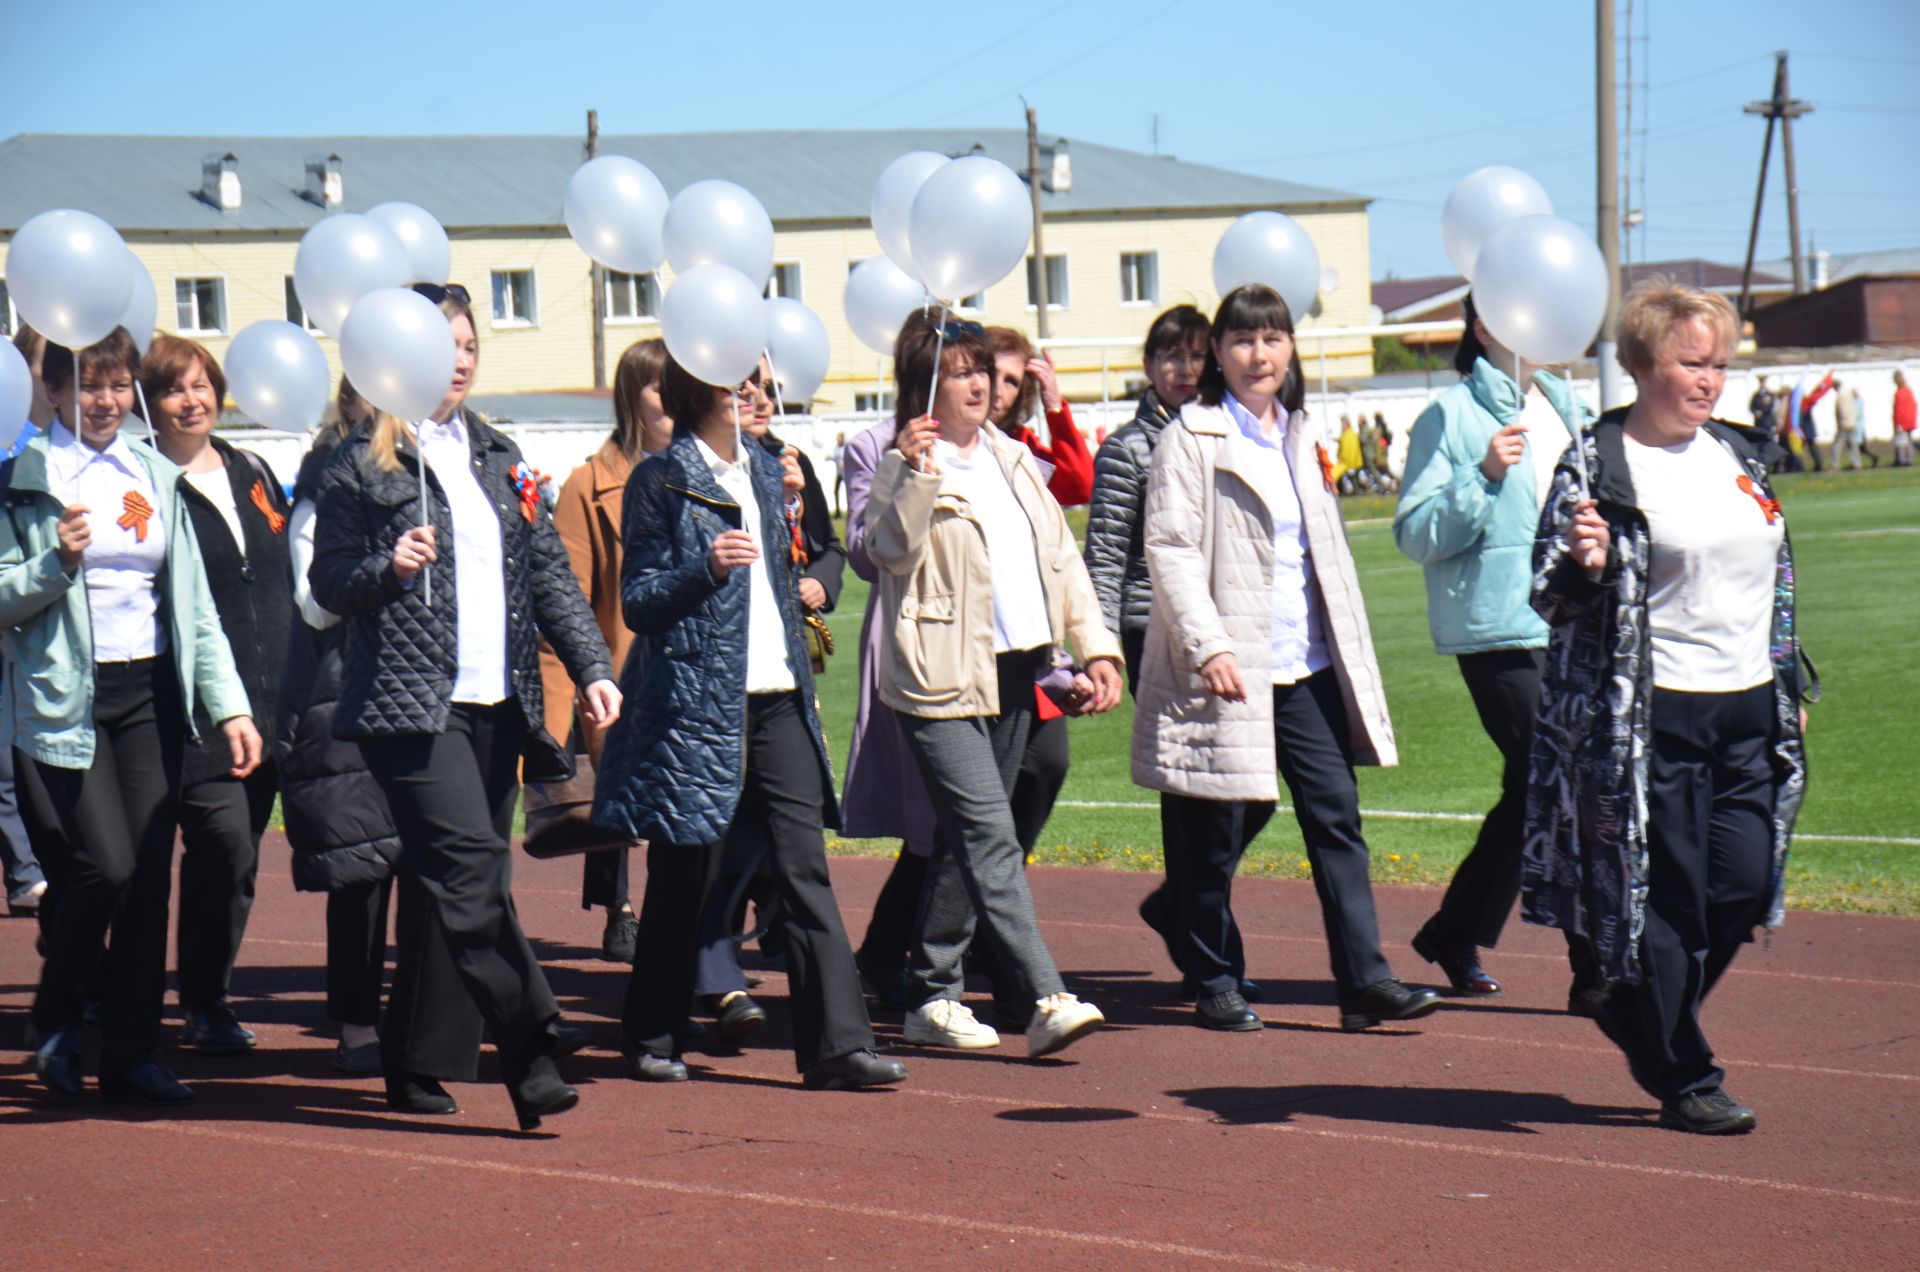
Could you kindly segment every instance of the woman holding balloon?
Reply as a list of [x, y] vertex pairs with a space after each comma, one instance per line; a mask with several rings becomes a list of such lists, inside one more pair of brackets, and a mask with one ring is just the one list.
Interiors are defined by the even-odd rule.
[[[358, 743], [392, 810], [403, 845], [403, 863], [426, 893], [420, 925], [403, 933], [383, 1046], [390, 1103], [415, 1112], [452, 1112], [453, 1104], [434, 1074], [408, 1070], [406, 1056], [438, 1049], [443, 1077], [471, 1079], [482, 1020], [491, 1032], [521, 1129], [574, 1106], [578, 1095], [559, 1079], [553, 1057], [573, 1042], [511, 904], [509, 840], [523, 759], [530, 779], [569, 775], [573, 761], [546, 731], [535, 632], [545, 635], [582, 689], [588, 720], [603, 728], [619, 717], [620, 701], [606, 649], [540, 499], [538, 480], [510, 440], [461, 407], [478, 362], [478, 342], [464, 289], [421, 284], [414, 291], [377, 290], [356, 301], [341, 331], [343, 362], [373, 404], [415, 417], [412, 424], [385, 413], [344, 440], [321, 481], [311, 576], [314, 602], [343, 617], [348, 634], [335, 732]], [[407, 1037], [429, 951], [445, 952], [475, 1009], [470, 1033], [421, 1043]]]
[[194, 1093], [153, 1058], [160, 1036], [173, 839], [183, 750], [197, 719], [212, 720], [225, 736], [229, 777], [243, 781], [260, 765], [261, 741], [207, 582], [179, 471], [154, 449], [121, 435], [133, 405], [140, 355], [127, 331], [118, 327], [79, 354], [49, 342], [41, 371], [59, 420], [5, 466], [7, 517], [0, 519], [0, 629], [12, 687], [2, 707], [24, 776], [25, 811], [54, 880], [54, 913], [44, 929], [47, 948], [33, 1010], [35, 1072], [52, 1092], [73, 1100], [84, 1093], [75, 1035], [89, 984], [104, 989], [100, 1089], [107, 1100], [171, 1106], [191, 1102]]

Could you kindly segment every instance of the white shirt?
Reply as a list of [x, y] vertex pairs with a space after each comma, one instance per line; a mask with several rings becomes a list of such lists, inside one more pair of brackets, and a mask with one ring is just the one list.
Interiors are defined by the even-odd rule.
[[[748, 694], [791, 692], [798, 687], [789, 659], [785, 631], [770, 579], [768, 553], [789, 550], [784, 533], [769, 536], [763, 532], [761, 514], [746, 457], [736, 464], [724, 460], [699, 437], [695, 443], [714, 480], [741, 506], [742, 525], [760, 552], [749, 568], [749, 600], [747, 690]], [[742, 438], [741, 446], [759, 445], [751, 439]]]
[[507, 698], [507, 624], [503, 546], [499, 514], [481, 484], [462, 416], [457, 413], [446, 425], [429, 420], [414, 425], [428, 467], [438, 479], [448, 501], [454, 533], [454, 582], [457, 599], [457, 668], [451, 701], [491, 706]]
[[969, 458], [943, 439], [936, 439], [933, 446], [936, 462], [943, 476], [942, 489], [965, 498], [985, 535], [991, 577], [995, 632], [994, 653], [1034, 649], [1051, 644], [1052, 636], [1039, 569], [1035, 529], [993, 452], [990, 440], [982, 435]]
[[[156, 657], [166, 650], [165, 632], [158, 620], [157, 577], [165, 562], [167, 528], [160, 515], [161, 501], [145, 465], [134, 454], [122, 431], [103, 452], [81, 443], [61, 422], [55, 422], [50, 433], [47, 466], [50, 491], [66, 505], [87, 506], [90, 541], [82, 556], [96, 662], [122, 662]], [[138, 519], [127, 505], [133, 497], [144, 502], [145, 520]]]
[[1228, 392], [1222, 399], [1231, 418], [1255, 445], [1252, 455], [1257, 468], [1253, 476], [1268, 506], [1273, 525], [1272, 616], [1270, 634], [1273, 684], [1292, 684], [1331, 666], [1302, 507], [1285, 451], [1287, 419], [1276, 407], [1276, 422], [1271, 432]]
[[1541, 390], [1531, 386], [1526, 394], [1518, 422], [1526, 427], [1525, 448], [1534, 477], [1537, 510], [1543, 510], [1550, 494], [1553, 474], [1560, 458], [1573, 439], [1565, 423]]
[[315, 553], [315, 526], [317, 519], [317, 502], [308, 497], [295, 504], [289, 518], [289, 545], [294, 581], [294, 598], [304, 620], [314, 629], [323, 631], [338, 624], [340, 617], [319, 604], [313, 597], [309, 574]]
[[243, 558], [246, 554], [246, 540], [228, 475], [224, 466], [208, 472], [187, 472], [183, 474], [185, 480], [210, 502], [226, 524], [235, 546]]
[[1692, 692], [1736, 692], [1771, 680], [1770, 647], [1778, 553], [1785, 531], [1783, 515], [1762, 508], [1758, 486], [1750, 494], [1740, 486], [1746, 471], [1722, 443], [1703, 429], [1687, 442], [1661, 448], [1623, 439], [1637, 501], [1648, 522], [1651, 540], [1648, 605], [1655, 687]]

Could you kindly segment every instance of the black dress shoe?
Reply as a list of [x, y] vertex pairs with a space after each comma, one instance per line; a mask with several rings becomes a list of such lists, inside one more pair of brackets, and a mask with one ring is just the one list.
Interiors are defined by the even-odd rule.
[[205, 1055], [242, 1055], [256, 1046], [257, 1040], [254, 1033], [240, 1025], [230, 1006], [220, 1003], [201, 1010], [192, 1010], [187, 1013], [183, 1044]]
[[586, 1029], [562, 1024], [557, 1019], [550, 1024], [551, 1044], [551, 1055], [562, 1057], [574, 1055], [586, 1049], [591, 1043], [591, 1036]]
[[1716, 1087], [1663, 1103], [1659, 1115], [1660, 1125], [1694, 1134], [1715, 1135], [1743, 1134], [1752, 1131], [1756, 1125], [1754, 1110], [1736, 1102], [1720, 1088]]
[[1433, 936], [1429, 926], [1421, 930], [1411, 941], [1413, 950], [1426, 961], [1439, 967], [1447, 976], [1454, 994], [1462, 996], [1479, 997], [1500, 996], [1504, 988], [1480, 966], [1477, 949], [1473, 945], [1460, 946], [1443, 944]]
[[1387, 1021], [1408, 1021], [1427, 1016], [1441, 1005], [1442, 997], [1438, 992], [1429, 988], [1410, 989], [1393, 977], [1369, 985], [1357, 995], [1341, 1002], [1341, 1028], [1346, 1031], [1363, 1030]]
[[[1264, 1001], [1264, 990], [1258, 983], [1242, 978], [1237, 985], [1237, 992], [1250, 1003]], [[1191, 1001], [1201, 996], [1200, 983], [1192, 977], [1186, 977], [1182, 980], [1181, 991], [1184, 998]]]
[[190, 1104], [194, 1098], [192, 1090], [184, 1085], [169, 1071], [155, 1062], [147, 1061], [113, 1078], [102, 1077], [101, 1083], [102, 1095], [108, 1104], [126, 1103], [168, 1107]]
[[1204, 1028], [1221, 1031], [1242, 1032], [1258, 1031], [1264, 1028], [1264, 1021], [1250, 1009], [1245, 998], [1234, 989], [1215, 994], [1202, 994], [1196, 1002], [1197, 1021]]
[[422, 1075], [406, 1074], [397, 1080], [389, 1079], [386, 1086], [386, 1101], [389, 1108], [397, 1112], [426, 1115], [451, 1115], [458, 1111], [454, 1100], [437, 1080]]
[[615, 911], [609, 915], [602, 937], [602, 958], [606, 961], [630, 965], [635, 961], [638, 931], [637, 917], [630, 911]]
[[1596, 973], [1577, 974], [1569, 990], [1567, 1013], [1573, 1016], [1592, 1019], [1597, 1017], [1600, 1005], [1608, 995], [1609, 985], [1605, 978]]
[[33, 1070], [43, 1084], [53, 1093], [67, 1099], [79, 1099], [85, 1094], [82, 1063], [70, 1031], [60, 1030], [51, 1034], [36, 1051], [32, 1059]]
[[509, 1093], [521, 1131], [531, 1131], [540, 1125], [543, 1117], [557, 1114], [573, 1108], [579, 1103], [578, 1092], [560, 1079], [551, 1056], [541, 1055], [533, 1058], [525, 1074], [518, 1080], [509, 1084]]
[[688, 1069], [681, 1060], [670, 1056], [661, 1056], [643, 1050], [630, 1058], [629, 1076], [638, 1080], [666, 1083], [687, 1081], [689, 1077]]
[[710, 997], [708, 1003], [715, 1016], [715, 1022], [720, 1041], [732, 1046], [739, 1046], [758, 1032], [767, 1020], [767, 1012], [745, 992], [737, 991], [727, 995]]
[[812, 1090], [843, 1090], [897, 1084], [907, 1079], [907, 1069], [901, 1062], [881, 1058], [870, 1050], [864, 1049], [820, 1062], [803, 1073], [803, 1087]]

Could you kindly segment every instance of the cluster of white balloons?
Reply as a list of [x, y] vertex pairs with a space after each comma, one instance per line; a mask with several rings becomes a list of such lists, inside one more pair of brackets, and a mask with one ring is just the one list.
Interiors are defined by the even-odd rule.
[[1451, 191], [1442, 213], [1442, 241], [1449, 258], [1471, 283], [1476, 312], [1497, 341], [1526, 361], [1539, 364], [1570, 362], [1582, 356], [1599, 332], [1610, 290], [1604, 259], [1591, 237], [1555, 213], [1545, 190], [1530, 175], [1508, 167], [1489, 166], [1470, 173]]

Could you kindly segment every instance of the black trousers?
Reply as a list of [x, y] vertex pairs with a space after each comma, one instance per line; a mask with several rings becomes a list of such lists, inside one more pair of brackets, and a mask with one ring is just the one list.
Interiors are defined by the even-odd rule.
[[[491, 1030], [510, 1084], [548, 1038], [558, 1007], [517, 918], [511, 894], [510, 837], [524, 726], [517, 701], [488, 706], [454, 703], [444, 732], [360, 740], [363, 755], [389, 803], [403, 845], [402, 870], [419, 884], [421, 903], [414, 914], [403, 893], [393, 991], [382, 1036], [383, 1062], [390, 1078], [407, 1071], [456, 1080], [470, 1080], [476, 1068], [481, 1023]], [[445, 1009], [429, 1016], [418, 1009], [428, 1000]]]
[[331, 1019], [342, 1024], [371, 1027], [379, 1023], [385, 976], [389, 919], [394, 880], [390, 877], [336, 889], [328, 894], [326, 906], [326, 980], [327, 1012]]
[[630, 905], [630, 877], [629, 850], [583, 853], [581, 909], [604, 907], [612, 914]]
[[1024, 854], [1031, 854], [1050, 816], [1067, 776], [1071, 761], [1068, 720], [1064, 715], [1042, 722], [1036, 715], [1021, 762], [1019, 773], [1010, 800], [1019, 844]]
[[110, 928], [112, 940], [98, 984], [103, 992], [101, 1075], [114, 1078], [151, 1059], [159, 1044], [165, 983], [172, 854], [185, 727], [176, 672], [170, 657], [94, 665], [95, 755], [89, 769], [68, 769], [28, 759], [38, 781], [22, 785], [26, 818], [51, 833], [33, 835], [37, 851], [51, 851], [52, 913], [46, 926], [47, 950], [31, 1018], [42, 1037], [76, 1023]]
[[922, 889], [927, 875], [928, 858], [912, 852], [903, 844], [875, 902], [860, 950], [861, 961], [880, 975], [904, 974], [913, 942]]
[[179, 812], [182, 846], [176, 962], [180, 1001], [187, 1010], [202, 1010], [225, 1001], [230, 991], [232, 974], [255, 896], [260, 840], [272, 812], [277, 791], [277, 772], [269, 759], [246, 779], [219, 778], [190, 784], [181, 792]]
[[1706, 997], [1755, 927], [1764, 921], [1772, 870], [1772, 765], [1774, 686], [1769, 683], [1731, 693], [1689, 693], [1655, 688], [1651, 703], [1651, 750], [1648, 777], [1648, 897], [1640, 947], [1641, 983], [1616, 982], [1612, 1003], [1616, 1019], [1623, 1020], [1637, 1069], [1651, 1081], [1650, 1093], [1666, 1102], [1719, 1086], [1724, 1078], [1701, 1028], [1700, 1011]]
[[1348, 724], [1336, 673], [1329, 668], [1294, 684], [1272, 686], [1277, 758], [1304, 840], [1323, 916], [1334, 979], [1343, 998], [1393, 975], [1380, 948], [1377, 917], [1369, 879], [1369, 854], [1362, 832], [1356, 780], [1352, 768]]
[[1246, 848], [1264, 829], [1276, 809], [1271, 802], [1211, 800], [1161, 793], [1161, 821], [1166, 880], [1156, 905], [1169, 927], [1168, 950], [1177, 968], [1208, 994], [1234, 989], [1245, 976], [1246, 963], [1241, 934], [1231, 910], [1231, 882]]
[[[748, 700], [744, 787], [737, 816], [764, 822], [770, 839], [769, 871], [779, 902], [776, 928], [785, 938], [797, 1067], [801, 1069], [874, 1045], [851, 949], [831, 887], [824, 845], [822, 774], [797, 693], [751, 695]], [[659, 1055], [677, 1055], [683, 1047], [688, 1005], [694, 988], [701, 915], [720, 868], [722, 844], [677, 845], [655, 840], [649, 846], [647, 886], [640, 911], [637, 954], [622, 1019], [629, 1046]]]
[[1146, 633], [1144, 629], [1123, 629], [1120, 634], [1129, 695], [1136, 696], [1138, 679], [1143, 663]]

